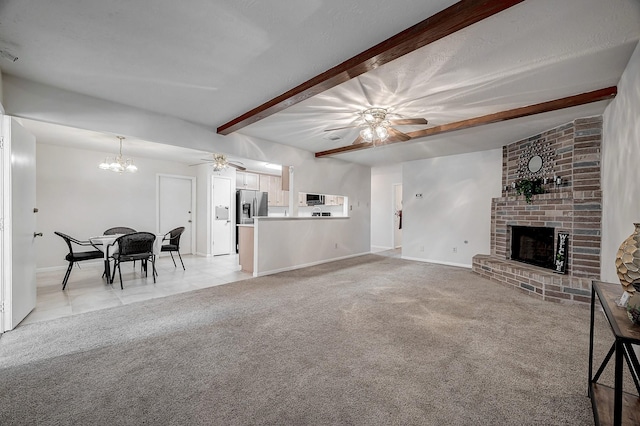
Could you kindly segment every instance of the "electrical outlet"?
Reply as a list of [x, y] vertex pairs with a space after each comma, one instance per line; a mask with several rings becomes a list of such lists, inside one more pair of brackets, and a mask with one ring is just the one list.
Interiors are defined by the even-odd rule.
[[338, 243], [335, 243], [335, 249], [339, 248], [338, 247]]
[[424, 252], [424, 246], [420, 246], [419, 250], [421, 251], [419, 252]]
[[457, 247], [453, 247], [453, 253], [457, 253]]

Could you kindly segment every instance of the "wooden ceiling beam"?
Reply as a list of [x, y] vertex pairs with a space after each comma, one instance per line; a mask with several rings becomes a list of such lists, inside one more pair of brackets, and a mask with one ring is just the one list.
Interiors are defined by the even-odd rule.
[[358, 76], [381, 66], [404, 55], [436, 41], [522, 2], [523, 0], [462, 0], [457, 3], [336, 66], [226, 123], [217, 128], [217, 134], [227, 135], [276, 113]]
[[[617, 86], [612, 86], [606, 88], [558, 99], [541, 103], [499, 112], [464, 120], [442, 125], [407, 133], [411, 138], [411, 140], [448, 132], [456, 131], [475, 127], [490, 124], [558, 110], [600, 101], [612, 99], [617, 95]], [[366, 144], [361, 144], [351, 145], [315, 153], [316, 158], [324, 157], [371, 147], [374, 145], [370, 143]], [[394, 140], [384, 143], [384, 145], [401, 142], [399, 140]]]

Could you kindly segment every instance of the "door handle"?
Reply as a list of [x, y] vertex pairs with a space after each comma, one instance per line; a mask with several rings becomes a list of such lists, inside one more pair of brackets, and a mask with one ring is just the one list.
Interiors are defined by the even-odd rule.
[[42, 237], [43, 235], [43, 233], [42, 232], [38, 233], [34, 232], [33, 235], [34, 238], [39, 236]]
[[192, 220], [188, 220], [188, 223], [192, 223]]

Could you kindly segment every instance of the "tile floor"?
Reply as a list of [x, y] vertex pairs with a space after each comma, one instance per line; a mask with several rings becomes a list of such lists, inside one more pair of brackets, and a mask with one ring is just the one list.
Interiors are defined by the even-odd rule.
[[162, 256], [156, 262], [158, 276], [154, 285], [150, 270], [147, 279], [141, 271], [138, 261], [134, 270], [132, 263], [122, 264], [123, 291], [121, 288], [117, 273], [113, 284], [109, 285], [102, 277], [102, 263], [81, 263], [79, 269], [76, 264], [71, 273], [66, 289], [62, 291], [62, 281], [66, 269], [37, 273], [37, 306], [18, 326], [62, 317], [136, 302], [252, 278], [251, 274], [240, 271], [237, 255], [206, 257], [183, 255], [186, 270], [182, 269], [178, 259], [176, 268], [169, 256]]

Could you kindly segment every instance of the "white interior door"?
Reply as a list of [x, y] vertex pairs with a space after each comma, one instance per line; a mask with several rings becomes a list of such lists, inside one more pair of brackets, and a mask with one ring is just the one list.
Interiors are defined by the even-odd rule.
[[4, 219], [3, 245], [5, 250], [10, 246], [10, 250], [3, 254], [5, 261], [3, 265], [3, 296], [5, 303], [4, 330], [10, 330], [16, 327], [36, 306], [36, 253], [35, 248], [36, 232], [36, 141], [34, 136], [29, 133], [13, 119], [9, 117], [2, 117], [2, 134], [4, 143], [3, 154], [3, 170], [10, 160], [10, 171], [3, 173]]
[[185, 230], [180, 239], [180, 250], [181, 254], [189, 254], [194, 252], [193, 244], [195, 241], [193, 234], [195, 230], [194, 226], [195, 210], [195, 198], [193, 192], [195, 185], [194, 178], [190, 177], [165, 175], [159, 175], [158, 180], [158, 227], [160, 233], [165, 233], [177, 227], [185, 227]]
[[402, 184], [394, 184], [393, 187], [394, 194], [393, 197], [394, 220], [393, 229], [393, 234], [394, 242], [393, 247], [398, 248], [402, 246]]
[[235, 224], [231, 208], [232, 196], [231, 179], [223, 177], [214, 177], [213, 180], [212, 196], [213, 204], [212, 214], [213, 222], [212, 228], [213, 232], [213, 243], [212, 252], [214, 256], [230, 254], [232, 250], [232, 234]]

